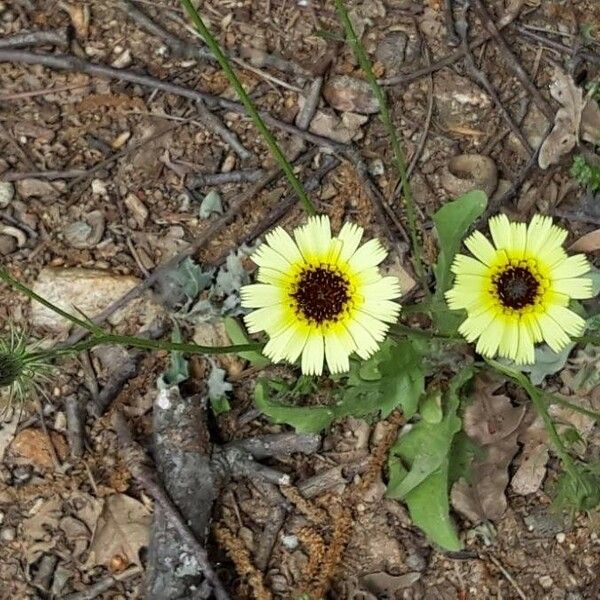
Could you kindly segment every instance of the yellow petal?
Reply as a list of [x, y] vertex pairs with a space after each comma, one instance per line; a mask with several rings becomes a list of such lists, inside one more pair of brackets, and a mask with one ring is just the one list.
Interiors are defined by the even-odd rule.
[[363, 228], [350, 222], [345, 222], [337, 237], [343, 244], [340, 256], [340, 260], [344, 261], [348, 261], [354, 253], [358, 247], [362, 238], [364, 232]]
[[493, 217], [489, 220], [489, 227], [492, 238], [497, 249], [511, 250], [513, 245], [511, 224], [506, 215], [500, 214]]
[[465, 245], [473, 255], [483, 263], [487, 265], [490, 265], [496, 261], [498, 254], [496, 250], [486, 237], [481, 232], [476, 231], [465, 240]]
[[308, 375], [322, 375], [324, 356], [324, 343], [323, 336], [319, 330], [314, 327], [310, 332], [307, 339], [306, 344], [303, 350], [302, 355], [301, 369], [303, 374]]

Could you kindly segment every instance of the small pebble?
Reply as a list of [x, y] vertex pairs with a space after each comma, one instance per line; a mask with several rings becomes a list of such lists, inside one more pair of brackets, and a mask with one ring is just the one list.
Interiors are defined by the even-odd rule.
[[547, 589], [547, 590], [552, 588], [554, 584], [553, 580], [550, 576], [544, 575], [544, 576], [539, 577], [538, 582], [542, 588]]
[[15, 528], [11, 527], [3, 527], [0, 531], [0, 540], [4, 542], [9, 542], [13, 541], [16, 537], [16, 532]]
[[299, 545], [299, 541], [296, 535], [282, 535], [282, 543], [284, 547], [288, 550], [292, 551], [296, 549]]
[[12, 200], [14, 196], [14, 187], [12, 183], [8, 182], [0, 181], [0, 208], [5, 208], [9, 205]]
[[566, 537], [565, 533], [561, 532], [556, 535], [556, 539], [559, 544], [565, 543]]
[[13, 469], [13, 477], [15, 484], [24, 484], [28, 482], [31, 478], [32, 474], [32, 470], [30, 466], [18, 466]]

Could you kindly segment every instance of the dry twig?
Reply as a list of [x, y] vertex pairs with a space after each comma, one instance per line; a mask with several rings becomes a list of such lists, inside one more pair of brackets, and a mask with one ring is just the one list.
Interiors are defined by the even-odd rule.
[[116, 411], [113, 421], [115, 429], [127, 465], [135, 479], [144, 487], [146, 491], [160, 506], [166, 516], [178, 532], [189, 548], [193, 550], [194, 556], [206, 579], [212, 587], [217, 600], [229, 600], [229, 596], [225, 590], [209, 560], [207, 552], [197, 539], [162, 486], [157, 480], [154, 470], [149, 466], [147, 457], [143, 449], [134, 441], [124, 416]]
[[68, 47], [69, 43], [68, 28], [64, 27], [52, 30], [34, 31], [25, 31], [0, 39], [0, 48], [13, 49], [35, 46], [52, 45], [62, 47]]

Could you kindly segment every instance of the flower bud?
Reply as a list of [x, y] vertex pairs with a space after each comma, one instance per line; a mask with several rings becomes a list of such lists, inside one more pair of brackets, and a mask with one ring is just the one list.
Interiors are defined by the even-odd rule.
[[21, 356], [16, 355], [4, 352], [0, 352], [0, 388], [11, 386], [16, 382], [23, 373], [24, 365]]

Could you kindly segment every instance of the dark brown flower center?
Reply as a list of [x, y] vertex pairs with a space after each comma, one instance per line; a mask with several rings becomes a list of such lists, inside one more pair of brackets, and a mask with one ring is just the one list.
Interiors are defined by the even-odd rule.
[[303, 269], [296, 289], [291, 295], [296, 304], [296, 308], [305, 318], [318, 324], [328, 321], [335, 321], [343, 312], [349, 299], [349, 282], [344, 276], [334, 269], [324, 266]]
[[499, 299], [504, 307], [518, 310], [534, 304], [537, 298], [540, 285], [538, 280], [527, 268], [511, 266], [495, 277], [494, 281]]

